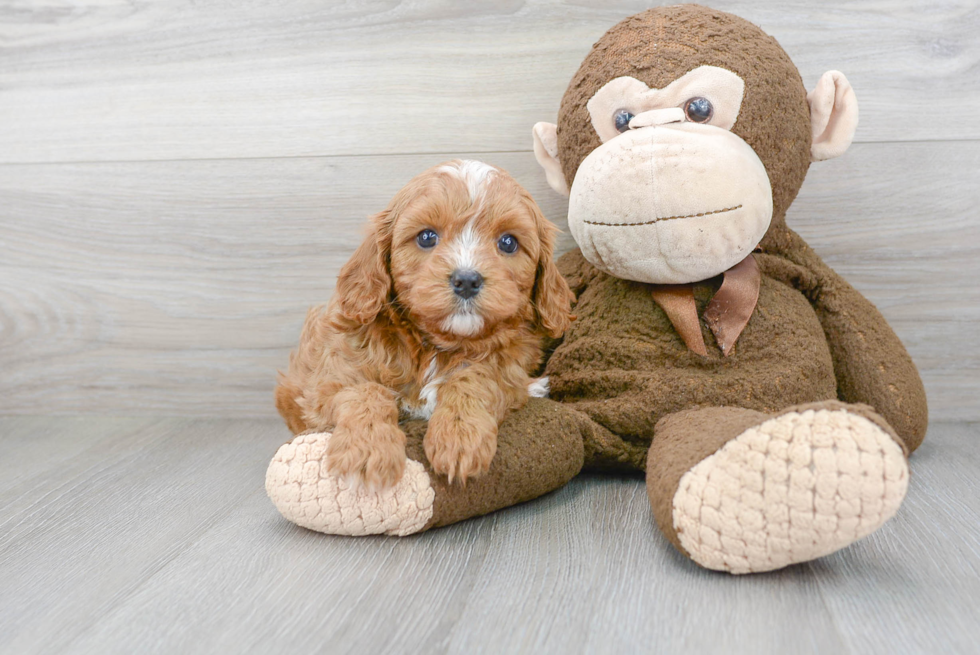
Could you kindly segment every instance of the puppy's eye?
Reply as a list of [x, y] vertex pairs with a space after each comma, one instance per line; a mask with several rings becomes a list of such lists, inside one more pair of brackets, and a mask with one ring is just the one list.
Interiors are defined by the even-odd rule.
[[438, 241], [438, 234], [434, 231], [430, 229], [426, 229], [417, 234], [416, 241], [419, 246], [424, 249], [429, 249], [435, 246]]
[[698, 123], [704, 123], [710, 120], [713, 114], [713, 107], [711, 103], [707, 98], [701, 97], [690, 98], [685, 104], [684, 111], [686, 116], [690, 121]]
[[497, 243], [499, 250], [507, 254], [512, 254], [518, 250], [518, 240], [512, 234], [505, 234], [499, 238]]
[[623, 133], [629, 129], [629, 122], [635, 116], [626, 109], [621, 109], [615, 112], [614, 117], [615, 128], [616, 128], [618, 132]]

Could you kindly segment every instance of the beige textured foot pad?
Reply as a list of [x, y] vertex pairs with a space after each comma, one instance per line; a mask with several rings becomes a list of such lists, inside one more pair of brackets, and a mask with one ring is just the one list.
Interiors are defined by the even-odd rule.
[[269, 465], [266, 477], [266, 491], [277, 508], [286, 519], [302, 527], [329, 534], [355, 536], [377, 534], [404, 536], [423, 530], [432, 517], [435, 493], [422, 463], [407, 459], [404, 476], [394, 487], [378, 492], [354, 486], [328, 473], [326, 469], [326, 449], [331, 435], [327, 432], [300, 435], [279, 449]]
[[909, 477], [907, 461], [901, 447], [891, 436], [868, 419], [844, 410], [811, 410], [781, 415], [747, 430], [684, 474], [673, 499], [673, 524], [681, 544], [693, 560], [706, 568], [738, 573], [767, 571], [828, 555], [874, 531], [895, 514], [906, 494]]

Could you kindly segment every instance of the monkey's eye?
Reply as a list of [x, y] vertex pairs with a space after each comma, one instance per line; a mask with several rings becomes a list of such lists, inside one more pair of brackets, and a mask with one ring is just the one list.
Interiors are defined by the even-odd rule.
[[684, 109], [687, 119], [696, 123], [704, 123], [710, 120], [713, 114], [713, 107], [711, 103], [707, 98], [701, 97], [696, 97], [688, 100], [685, 104]]
[[430, 229], [426, 229], [417, 234], [416, 241], [419, 246], [424, 249], [429, 249], [435, 246], [438, 241], [438, 234], [434, 231]]
[[518, 250], [518, 240], [512, 234], [505, 234], [499, 238], [497, 244], [499, 249], [506, 254], [512, 254]]
[[635, 116], [626, 109], [620, 109], [615, 112], [614, 117], [615, 128], [616, 128], [618, 132], [623, 133], [629, 129], [629, 122]]

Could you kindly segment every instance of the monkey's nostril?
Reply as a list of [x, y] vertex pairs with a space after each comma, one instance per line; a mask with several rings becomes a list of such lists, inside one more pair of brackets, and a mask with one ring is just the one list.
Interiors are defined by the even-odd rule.
[[455, 294], [465, 299], [469, 299], [477, 295], [482, 287], [483, 281], [482, 275], [476, 271], [470, 270], [457, 270], [452, 273], [450, 277], [450, 283]]

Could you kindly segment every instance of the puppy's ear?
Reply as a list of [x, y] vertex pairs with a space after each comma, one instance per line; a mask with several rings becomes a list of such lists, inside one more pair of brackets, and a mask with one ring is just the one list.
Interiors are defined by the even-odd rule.
[[555, 236], [559, 230], [546, 219], [534, 201], [528, 197], [528, 203], [537, 225], [540, 244], [540, 250], [533, 299], [539, 325], [551, 337], [558, 338], [562, 336], [569, 326], [573, 318], [571, 314], [571, 303], [574, 297], [566, 281], [557, 268], [554, 258]]
[[371, 217], [369, 229], [365, 239], [339, 273], [335, 293], [341, 313], [348, 319], [364, 324], [372, 322], [388, 301], [391, 292], [392, 282], [388, 268], [389, 264], [391, 237], [389, 216], [390, 212], [386, 210]]

